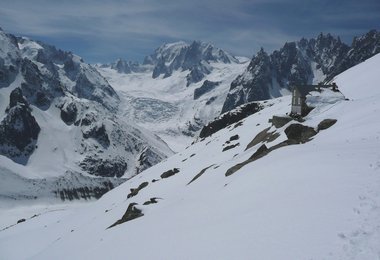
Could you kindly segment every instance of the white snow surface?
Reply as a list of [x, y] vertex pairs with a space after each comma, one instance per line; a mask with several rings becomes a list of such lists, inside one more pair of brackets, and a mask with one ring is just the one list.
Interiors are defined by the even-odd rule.
[[[30, 219], [25, 215], [26, 221], [0, 231], [0, 259], [217, 259], [380, 259], [380, 123], [378, 115], [380, 111], [380, 54], [337, 76], [334, 80], [348, 100], [340, 99], [335, 102], [325, 102], [307, 116], [304, 125], [315, 127], [324, 119], [337, 119], [337, 123], [328, 129], [320, 131], [310, 142], [280, 148], [257, 160], [246, 165], [229, 177], [225, 176], [226, 169], [246, 160], [259, 148], [260, 143], [245, 151], [247, 144], [263, 129], [271, 127], [270, 131], [276, 131], [282, 135], [272, 143], [265, 143], [269, 147], [286, 139], [283, 131], [291, 122], [279, 129], [272, 128], [268, 121], [274, 114], [284, 114], [290, 111], [290, 96], [267, 101], [271, 106], [243, 120], [243, 125], [237, 127], [231, 126], [218, 132], [147, 170], [106, 194], [98, 201], [82, 207], [69, 207], [64, 210], [47, 212]], [[107, 228], [121, 218], [131, 202], [139, 203], [136, 207], [142, 210], [144, 216], [113, 227]], [[150, 184], [132, 198], [127, 198], [131, 188], [135, 188], [145, 180]], [[237, 134], [240, 138], [230, 143], [240, 145], [222, 153], [225, 142]], [[159, 177], [163, 172], [177, 167], [181, 172], [164, 180]], [[203, 175], [190, 184], [190, 180], [203, 169], [210, 166]], [[152, 197], [159, 198], [157, 204], [141, 205]], [[5, 210], [0, 214], [9, 222], [9, 214], [16, 214], [15, 208], [11, 213]]]

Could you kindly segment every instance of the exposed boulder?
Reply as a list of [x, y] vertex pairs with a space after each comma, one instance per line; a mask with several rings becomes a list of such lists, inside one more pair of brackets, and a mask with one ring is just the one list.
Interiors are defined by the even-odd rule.
[[114, 227], [115, 226], [126, 222], [140, 217], [144, 216], [144, 215], [141, 210], [136, 207], [137, 203], [130, 203], [124, 215], [123, 215], [121, 219], [120, 219], [110, 226], [108, 228]]
[[26, 221], [26, 219], [24, 218], [20, 219], [17, 221], [17, 224], [19, 224]]
[[231, 145], [230, 145], [223, 148], [222, 152], [232, 149], [240, 145], [239, 143]]
[[294, 123], [296, 124], [292, 124], [285, 129], [285, 134], [287, 135], [288, 139], [296, 141], [298, 143], [304, 143], [310, 140], [310, 138], [317, 134], [317, 133], [314, 129], [314, 128], [302, 125], [303, 124]]
[[150, 198], [150, 200], [144, 202], [143, 205], [147, 205], [159, 203], [158, 202], [157, 200], [158, 198], [153, 197], [155, 198]]
[[167, 171], [160, 175], [162, 176], [159, 177], [163, 178], [167, 178], [172, 176], [178, 173], [179, 173], [179, 169], [178, 168], [174, 168], [172, 169]]
[[322, 121], [318, 124], [318, 131], [327, 129], [336, 123], [338, 121], [335, 119], [326, 119]]
[[271, 120], [270, 120], [272, 124], [273, 125], [277, 128], [281, 128], [282, 127], [292, 120], [293, 120], [293, 118], [289, 116], [273, 116]]
[[127, 198], [130, 198], [137, 195], [139, 192], [139, 191], [148, 186], [149, 183], [148, 182], [144, 182], [142, 183], [136, 188], [131, 188], [130, 191], [131, 191], [127, 196]]
[[280, 135], [281, 134], [274, 132], [276, 131], [270, 132], [269, 133], [270, 128], [266, 128], [257, 134], [254, 138], [247, 146], [245, 150], [247, 150], [252, 147], [262, 142], [271, 142], [278, 138]]
[[270, 151], [265, 144], [264, 144], [260, 146], [257, 150], [250, 158], [250, 159], [254, 159], [255, 160], [264, 156], [270, 152]]
[[239, 135], [237, 134], [232, 136], [231, 136], [229, 140], [230, 142], [235, 141], [239, 139]]

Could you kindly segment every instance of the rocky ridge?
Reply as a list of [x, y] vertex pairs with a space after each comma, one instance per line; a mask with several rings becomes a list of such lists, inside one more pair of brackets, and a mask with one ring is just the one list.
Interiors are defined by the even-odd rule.
[[228, 95], [222, 109], [222, 113], [230, 110], [242, 104], [253, 101], [263, 100], [284, 95], [289, 92], [292, 85], [316, 84], [320, 82], [331, 80], [334, 76], [380, 52], [380, 34], [377, 30], [372, 30], [362, 36], [354, 38], [350, 47], [338, 38], [330, 34], [319, 34], [317, 38], [307, 39], [303, 38], [299, 41], [285, 43], [282, 48], [269, 54], [262, 49], [253, 57], [247, 69], [232, 82]]

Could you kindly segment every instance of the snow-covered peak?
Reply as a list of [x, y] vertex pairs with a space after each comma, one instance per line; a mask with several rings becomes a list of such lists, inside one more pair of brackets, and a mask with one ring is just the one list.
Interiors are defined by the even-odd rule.
[[212, 61], [218, 62], [229, 63], [233, 62], [238, 63], [238, 60], [233, 56], [229, 54], [221, 49], [216, 47], [210, 43], [199, 41], [193, 41], [191, 44], [181, 41], [177, 42], [164, 44], [155, 50], [154, 54], [150, 55], [146, 60], [152, 62], [152, 64], [156, 64], [160, 60], [164, 60], [165, 64], [169, 65], [177, 59], [183, 59], [194, 60], [199, 63], [201, 60], [209, 62]]
[[156, 49], [154, 53], [146, 57], [144, 61], [144, 64], [154, 65], [153, 74], [153, 79], [163, 74], [165, 78], [172, 75], [173, 71], [182, 70], [190, 70], [194, 68], [198, 70], [204, 70], [204, 66], [200, 69], [201, 64], [213, 62], [229, 64], [230, 63], [238, 63], [239, 61], [233, 56], [209, 43], [198, 41], [194, 41], [190, 44], [181, 41], [179, 42], [165, 44]]

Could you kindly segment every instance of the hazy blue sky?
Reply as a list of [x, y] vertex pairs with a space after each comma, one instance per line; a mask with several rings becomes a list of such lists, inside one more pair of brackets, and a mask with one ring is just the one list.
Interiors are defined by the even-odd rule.
[[329, 32], [342, 38], [345, 42], [350, 43], [353, 36], [362, 34], [371, 29], [380, 29], [380, 0], [311, 0], [307, 1], [297, 0], [153, 0], [111, 0], [107, 1], [93, 0], [0, 0], [0, 25], [5, 31], [19, 35], [26, 35], [32, 38], [44, 41], [65, 50], [69, 50], [81, 56], [88, 62], [108, 62], [120, 57], [132, 60], [140, 60], [163, 43], [181, 40], [187, 41], [198, 40], [208, 41], [236, 55], [252, 56], [262, 46], [269, 51], [281, 47], [284, 42], [297, 40], [301, 37], [314, 37], [321, 32]]

